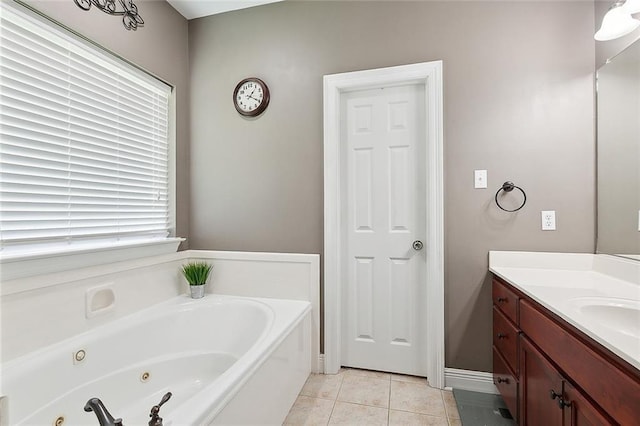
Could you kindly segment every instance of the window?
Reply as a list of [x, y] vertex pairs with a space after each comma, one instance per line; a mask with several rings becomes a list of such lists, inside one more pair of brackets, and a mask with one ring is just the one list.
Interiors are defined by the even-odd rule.
[[0, 250], [2, 257], [56, 251], [63, 251], [164, 240], [171, 236], [173, 219], [170, 188], [169, 106], [171, 87], [88, 43], [2, 2], [0, 8]]

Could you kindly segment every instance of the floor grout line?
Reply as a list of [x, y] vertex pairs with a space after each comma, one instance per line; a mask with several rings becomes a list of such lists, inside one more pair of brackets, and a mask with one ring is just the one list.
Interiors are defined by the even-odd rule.
[[387, 426], [391, 425], [390, 424], [390, 417], [391, 405], [391, 401], [392, 383], [391, 377], [390, 375], [389, 390], [388, 408], [387, 413]]
[[341, 374], [340, 385], [336, 394], [329, 418], [327, 422], [327, 426], [330, 424], [335, 408], [336, 402], [337, 404], [338, 397], [342, 388], [342, 386], [344, 382], [344, 373], [342, 376]]
[[445, 418], [447, 419], [447, 423], [449, 424], [449, 419], [447, 406], [446, 402], [444, 398], [444, 395], [441, 389], [440, 392], [440, 398], [441, 398], [445, 414]]

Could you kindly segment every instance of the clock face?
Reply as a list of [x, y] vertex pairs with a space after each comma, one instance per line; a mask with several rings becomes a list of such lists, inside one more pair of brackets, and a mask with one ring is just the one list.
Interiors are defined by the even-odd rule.
[[249, 78], [241, 81], [236, 87], [234, 91], [234, 104], [237, 111], [241, 114], [247, 116], [256, 116], [262, 113], [267, 107], [269, 100], [269, 91], [266, 85], [262, 80], [255, 78]]

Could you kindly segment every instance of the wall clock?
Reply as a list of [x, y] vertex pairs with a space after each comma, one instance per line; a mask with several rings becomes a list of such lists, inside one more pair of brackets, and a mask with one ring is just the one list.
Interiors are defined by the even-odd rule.
[[254, 117], [259, 115], [265, 111], [269, 103], [270, 96], [268, 86], [261, 80], [253, 77], [244, 79], [236, 85], [233, 95], [234, 106], [239, 113], [244, 116]]

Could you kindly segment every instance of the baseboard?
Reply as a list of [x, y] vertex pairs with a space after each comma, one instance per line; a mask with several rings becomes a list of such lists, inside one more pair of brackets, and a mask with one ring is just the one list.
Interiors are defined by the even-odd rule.
[[[445, 368], [445, 387], [450, 389], [454, 388], [485, 393], [497, 394], [499, 393], [493, 382], [493, 373], [451, 368]], [[317, 360], [315, 373], [325, 374], [324, 366], [325, 358], [324, 354], [319, 354]]]
[[493, 375], [492, 373], [450, 368], [445, 368], [445, 384], [446, 388], [453, 388], [479, 392], [497, 394], [499, 393], [493, 382]]
[[324, 366], [324, 360], [325, 362], [324, 354], [318, 354], [318, 356], [317, 360], [315, 364], [315, 369], [312, 368], [313, 372], [316, 373], [323, 374], [325, 373]]

